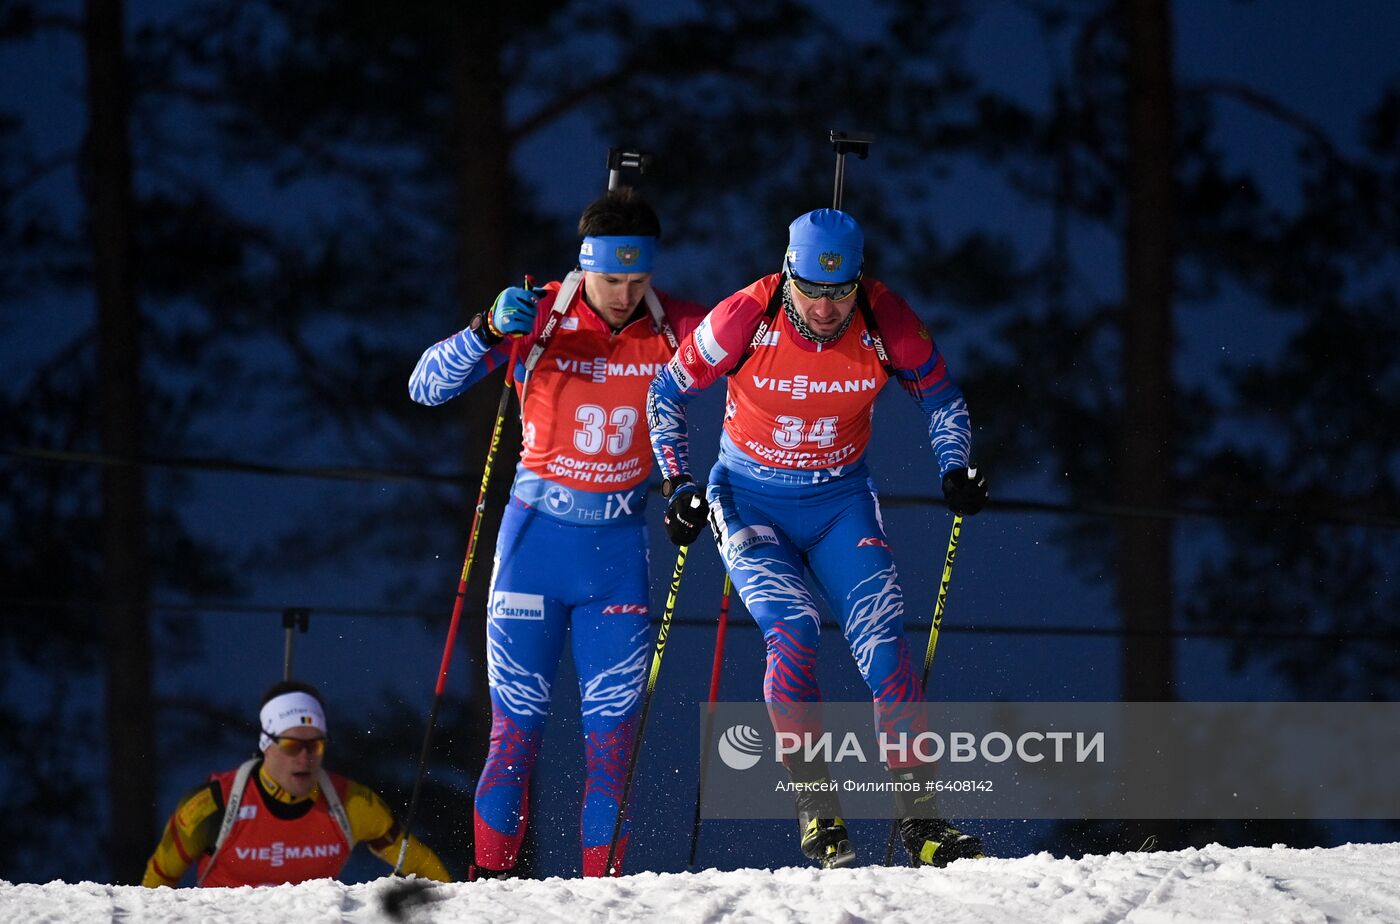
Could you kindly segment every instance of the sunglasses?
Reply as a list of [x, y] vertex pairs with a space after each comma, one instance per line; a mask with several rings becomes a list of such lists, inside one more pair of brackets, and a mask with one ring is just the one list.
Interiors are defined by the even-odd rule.
[[833, 284], [820, 284], [803, 279], [789, 272], [789, 278], [798, 291], [806, 297], [813, 300], [826, 298], [834, 302], [842, 301], [851, 296], [858, 288], [860, 277], [848, 282]]
[[324, 737], [305, 739], [287, 736], [274, 736], [273, 740], [276, 747], [283, 753], [289, 756], [295, 756], [307, 750], [314, 757], [323, 756], [328, 739]]

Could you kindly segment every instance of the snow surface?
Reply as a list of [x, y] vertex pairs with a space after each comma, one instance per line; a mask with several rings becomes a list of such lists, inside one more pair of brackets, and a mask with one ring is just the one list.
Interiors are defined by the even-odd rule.
[[[416, 909], [408, 920], [420, 922], [629, 922], [633, 921], [734, 922], [745, 921], [850, 924], [857, 922], [916, 922], [920, 924], [1022, 924], [1040, 922], [1163, 924], [1381, 922], [1400, 924], [1400, 844], [1351, 844], [1331, 849], [1227, 848], [1215, 844], [1200, 850], [1119, 854], [1066, 859], [1040, 854], [1018, 859], [964, 860], [944, 870], [869, 867], [830, 871], [802, 868], [670, 874], [643, 873], [610, 880], [487, 881], [431, 887], [431, 902]], [[256, 922], [386, 922], [380, 898], [399, 882], [383, 880], [349, 886], [328, 880], [269, 888], [150, 890], [129, 886], [0, 883], [0, 922]]]

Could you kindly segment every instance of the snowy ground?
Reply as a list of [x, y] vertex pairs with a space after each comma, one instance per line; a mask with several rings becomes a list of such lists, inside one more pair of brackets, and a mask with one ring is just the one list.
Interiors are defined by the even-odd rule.
[[[1024, 858], [962, 861], [943, 871], [869, 867], [825, 872], [798, 868], [676, 874], [643, 873], [612, 880], [493, 881], [437, 887], [430, 893], [435, 900], [417, 910], [411, 920], [422, 922], [536, 922], [725, 921], [956, 924], [1050, 922], [1164, 924], [1378, 922], [1400, 923], [1400, 844], [1366, 844], [1314, 850], [1209, 847], [1199, 850], [1090, 856], [1074, 860], [1043, 854]], [[247, 922], [388, 922], [380, 901], [391, 880], [349, 886], [323, 880], [302, 885], [260, 889], [158, 890], [92, 884], [0, 885], [0, 922]]]

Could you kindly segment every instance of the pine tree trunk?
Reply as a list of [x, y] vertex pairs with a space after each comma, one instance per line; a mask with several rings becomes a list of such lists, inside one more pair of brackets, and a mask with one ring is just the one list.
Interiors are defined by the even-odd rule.
[[[514, 264], [513, 225], [510, 201], [513, 184], [510, 171], [511, 144], [506, 123], [506, 81], [500, 70], [501, 25], [498, 13], [481, 12], [466, 16], [464, 8], [457, 18], [453, 94], [457, 123], [454, 134], [459, 161], [458, 182], [460, 231], [458, 268], [459, 320], [462, 326], [490, 304], [504, 285], [521, 283], [506, 276]], [[467, 771], [475, 780], [485, 762], [491, 726], [490, 702], [485, 659], [487, 591], [501, 513], [507, 501], [520, 443], [518, 405], [512, 400], [495, 458], [471, 582], [464, 604], [461, 643], [470, 659], [471, 684], [466, 737]], [[481, 471], [488, 448], [503, 381], [494, 376], [457, 398], [465, 430], [465, 471]], [[529, 877], [533, 855], [527, 840], [517, 871]], [[465, 487], [474, 503], [479, 483]]]
[[140, 320], [133, 277], [134, 231], [131, 154], [128, 128], [129, 90], [124, 44], [122, 0], [86, 0], [85, 21], [89, 115], [87, 146], [89, 216], [98, 322], [98, 386], [100, 444], [105, 455], [132, 462], [104, 469], [102, 488], [101, 546], [103, 559], [103, 638], [106, 656], [104, 727], [107, 745], [108, 858], [113, 883], [138, 883], [146, 858], [154, 846], [155, 780], [149, 613], [151, 570], [147, 541], [144, 473], [139, 463], [143, 453], [143, 409], [140, 376]]
[[[1123, 376], [1125, 403], [1119, 471], [1121, 503], [1131, 508], [1165, 507], [1171, 500], [1174, 451], [1172, 381], [1175, 211], [1173, 194], [1174, 132], [1174, 88], [1169, 0], [1125, 0], [1121, 7], [1128, 44], [1127, 106], [1129, 137], [1125, 250], [1126, 301], [1123, 314]], [[1118, 551], [1118, 601], [1125, 637], [1122, 653], [1124, 701], [1163, 701], [1173, 699], [1174, 643], [1165, 633], [1172, 627], [1172, 528], [1170, 520], [1136, 517], [1122, 521]]]

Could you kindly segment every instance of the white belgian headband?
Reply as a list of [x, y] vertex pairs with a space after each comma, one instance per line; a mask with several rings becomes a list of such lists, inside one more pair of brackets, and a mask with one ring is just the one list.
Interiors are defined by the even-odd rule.
[[289, 729], [298, 726], [309, 726], [329, 734], [324, 709], [316, 698], [305, 692], [295, 691], [278, 695], [267, 702], [260, 710], [261, 735], [259, 741], [259, 750], [265, 750], [274, 744], [274, 738], [281, 735]]

